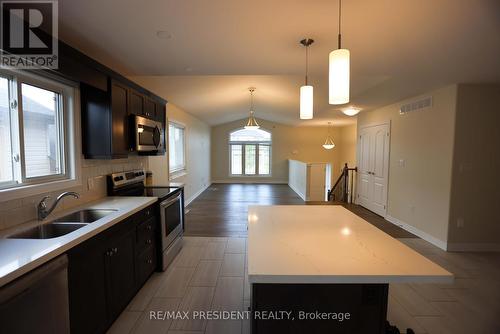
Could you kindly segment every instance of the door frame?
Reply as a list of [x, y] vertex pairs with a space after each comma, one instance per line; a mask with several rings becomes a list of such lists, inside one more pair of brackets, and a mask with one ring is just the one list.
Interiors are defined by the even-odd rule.
[[[391, 136], [392, 138], [391, 129], [391, 120], [389, 119], [378, 122], [374, 122], [366, 124], [362, 126], [358, 127], [357, 131], [356, 154], [356, 158], [359, 163], [360, 160], [360, 147], [361, 143], [360, 140], [360, 136], [361, 130], [372, 127], [383, 125], [387, 125], [388, 127], [389, 138], [387, 160], [387, 165], [386, 178], [385, 176], [386, 182], [385, 186], [386, 192], [386, 196], [385, 208], [383, 217], [385, 218], [387, 215], [388, 204], [389, 192], [389, 183], [391, 151]], [[357, 187], [355, 188], [356, 192], [354, 195], [354, 203], [359, 205], [358, 198]], [[357, 173], [356, 184], [359, 185], [359, 178], [361, 174]]]

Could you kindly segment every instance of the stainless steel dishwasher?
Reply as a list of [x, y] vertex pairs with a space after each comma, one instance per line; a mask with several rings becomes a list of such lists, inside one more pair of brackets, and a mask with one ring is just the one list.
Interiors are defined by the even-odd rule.
[[63, 255], [46, 263], [15, 280], [0, 288], [0, 329], [1, 333], [20, 334], [30, 334], [34, 333], [41, 334], [62, 334], [69, 333], [69, 316], [67, 270], [67, 256]]

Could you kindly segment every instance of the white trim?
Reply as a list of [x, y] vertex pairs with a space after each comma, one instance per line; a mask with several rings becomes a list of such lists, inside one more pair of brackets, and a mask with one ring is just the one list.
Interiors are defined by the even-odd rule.
[[211, 186], [211, 183], [209, 183], [209, 184], [204, 187], [203, 187], [197, 192], [195, 194], [185, 201], [184, 207], [186, 207], [202, 193]]
[[[81, 127], [80, 90], [71, 83], [61, 79], [53, 79], [61, 85], [69, 86], [62, 89], [66, 91], [66, 102], [68, 109], [65, 118], [66, 145], [68, 146], [65, 153], [66, 165], [67, 170], [66, 172], [67, 178], [63, 179], [58, 179], [41, 183], [30, 183], [0, 190], [1, 199], [0, 203], [3, 202], [27, 197], [66, 189], [82, 185], [81, 164], [81, 149], [82, 145], [81, 140]], [[40, 80], [47, 79], [41, 76]], [[67, 93], [71, 90], [71, 94]]]
[[213, 183], [232, 184], [288, 184], [288, 180], [269, 180], [266, 176], [261, 179], [257, 177], [247, 177], [250, 179], [246, 180], [242, 177], [238, 178], [238, 176], [236, 176], [232, 178], [234, 179], [222, 179], [214, 180], [210, 181]]
[[[174, 120], [167, 119], [167, 143], [168, 149], [167, 156], [168, 154], [168, 159], [169, 179], [172, 180], [178, 177], [176, 174], [177, 173], [181, 174], [181, 172], [185, 172], [187, 175], [187, 139], [188, 133], [187, 127], [184, 123]], [[174, 128], [182, 129], [183, 133], [183, 148], [182, 146], [183, 154], [183, 165], [178, 167], [174, 169], [170, 167], [170, 140], [169, 142], [170, 134], [170, 127], [171, 123]], [[185, 174], [179, 175], [181, 176]]]
[[306, 201], [306, 197], [305, 194], [301, 193], [297, 188], [292, 185], [293, 184], [288, 183], [288, 185], [302, 200]]
[[498, 243], [449, 243], [448, 246], [448, 251], [457, 252], [500, 252], [500, 244]]
[[187, 169], [184, 168], [184, 169], [177, 170], [169, 173], [169, 180], [172, 181], [178, 178], [188, 175]]
[[400, 220], [389, 215], [385, 215], [385, 220], [413, 234], [414, 234], [423, 239], [445, 251], [447, 251], [447, 242], [434, 237], [427, 233], [413, 226], [403, 222]]

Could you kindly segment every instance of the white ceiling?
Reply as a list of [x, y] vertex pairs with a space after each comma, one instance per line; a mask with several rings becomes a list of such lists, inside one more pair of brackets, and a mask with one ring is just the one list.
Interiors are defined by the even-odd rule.
[[[252, 1], [232, 0], [147, 0], [64, 0], [60, 2], [60, 35], [65, 41], [120, 72], [131, 77], [165, 98], [211, 124], [218, 124], [244, 117], [249, 109], [248, 86], [256, 86], [255, 109], [257, 117], [295, 125], [318, 125], [332, 119], [339, 126], [353, 121], [342, 115], [337, 107], [328, 105], [327, 90], [328, 53], [336, 48], [338, 2], [334, 0], [256, 0]], [[461, 82], [483, 82], [500, 81], [500, 0], [343, 0], [343, 46], [351, 50], [351, 103], [368, 110], [403, 99], [443, 85]], [[317, 41], [310, 47], [310, 82], [315, 88], [315, 120], [301, 122], [298, 117], [299, 90], [304, 74], [304, 51], [298, 41], [309, 36]], [[167, 31], [171, 38], [162, 40], [156, 36], [158, 30]]]

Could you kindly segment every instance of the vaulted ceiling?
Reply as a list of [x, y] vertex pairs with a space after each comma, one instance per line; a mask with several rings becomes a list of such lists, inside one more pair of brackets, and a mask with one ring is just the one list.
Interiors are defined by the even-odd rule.
[[[65, 0], [60, 2], [60, 37], [70, 44], [149, 88], [187, 111], [212, 124], [218, 124], [245, 117], [249, 108], [248, 86], [256, 86], [255, 111], [257, 117], [294, 125], [319, 125], [331, 120], [339, 126], [354, 120], [342, 115], [338, 107], [328, 105], [328, 53], [336, 48], [338, 4], [337, 0], [182, 0]], [[451, 83], [500, 81], [500, 2], [496, 0], [376, 0], [343, 0], [343, 46], [351, 50], [351, 104], [370, 110]], [[310, 82], [315, 88], [315, 119], [310, 121], [299, 121], [299, 89], [304, 79], [304, 50], [298, 41], [305, 37], [316, 39], [310, 50]]]

